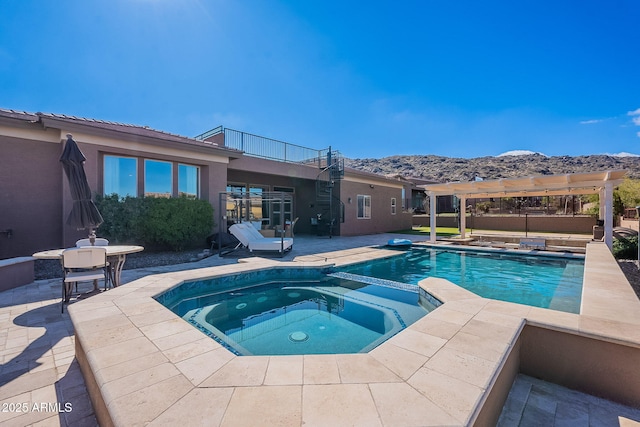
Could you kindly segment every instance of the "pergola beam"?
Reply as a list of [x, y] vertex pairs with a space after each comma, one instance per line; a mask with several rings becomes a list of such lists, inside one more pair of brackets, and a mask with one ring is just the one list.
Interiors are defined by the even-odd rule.
[[[466, 198], [519, 197], [557, 196], [568, 195], [591, 194], [599, 193], [601, 206], [600, 213], [600, 219], [604, 220], [605, 230], [605, 241], [611, 249], [612, 243], [613, 213], [613, 190], [615, 186], [621, 183], [627, 171], [622, 169], [597, 172], [555, 175], [544, 175], [521, 178], [434, 184], [419, 186], [425, 190], [430, 198], [430, 220], [431, 230], [430, 241], [435, 243], [436, 205], [436, 196], [456, 196], [466, 203]], [[465, 207], [461, 206], [461, 213]], [[463, 238], [465, 231], [461, 231]]]

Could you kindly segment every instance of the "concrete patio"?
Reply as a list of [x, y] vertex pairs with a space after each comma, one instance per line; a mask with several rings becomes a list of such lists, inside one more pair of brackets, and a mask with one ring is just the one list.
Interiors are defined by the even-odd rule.
[[[383, 244], [390, 239], [407, 235], [382, 234], [362, 237], [323, 239], [296, 236], [294, 250], [283, 259], [255, 260], [240, 266], [237, 259], [210, 257], [197, 263], [123, 271], [124, 286], [70, 305], [75, 327], [68, 314], [60, 315], [60, 280], [41, 281], [0, 294], [0, 402], [8, 408], [0, 413], [1, 425], [97, 425], [97, 418], [110, 419], [117, 425], [166, 425], [181, 424], [232, 425], [270, 424], [295, 425], [483, 425], [483, 420], [496, 419], [523, 360], [532, 365], [522, 353], [542, 329], [589, 340], [588, 347], [601, 342], [622, 348], [627, 358], [640, 361], [640, 304], [603, 244], [588, 252], [582, 315], [576, 315], [483, 299], [439, 279], [428, 279], [421, 285], [446, 303], [442, 307], [368, 354], [327, 356], [235, 357], [150, 300], [150, 296], [184, 278], [182, 271], [204, 268], [208, 275], [238, 270], [254, 263], [254, 268], [268, 268], [284, 262], [308, 263], [343, 263], [372, 258], [374, 252], [365, 246]], [[534, 384], [518, 375], [500, 425], [512, 425], [514, 418], [526, 425], [535, 411], [545, 411], [547, 417], [558, 417], [558, 406], [548, 402], [560, 402], [567, 392], [548, 383]], [[601, 400], [594, 404], [593, 396], [571, 397], [584, 403], [580, 416], [592, 425], [609, 425], [612, 420], [624, 425], [640, 422], [640, 410]], [[98, 386], [103, 402], [94, 409], [87, 392], [87, 384], [94, 396]], [[94, 374], [86, 384], [81, 373], [79, 361]], [[540, 398], [540, 389], [545, 391], [547, 399]]]

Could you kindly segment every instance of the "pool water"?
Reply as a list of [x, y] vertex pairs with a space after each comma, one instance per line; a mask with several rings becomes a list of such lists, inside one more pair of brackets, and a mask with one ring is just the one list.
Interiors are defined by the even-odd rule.
[[414, 284], [427, 277], [443, 278], [482, 297], [575, 313], [579, 313], [584, 269], [584, 259], [554, 256], [528, 255], [482, 251], [413, 247], [403, 254], [382, 260], [372, 261], [343, 268], [339, 270], [352, 274], [373, 277]]
[[435, 307], [421, 295], [417, 287], [407, 287], [400, 284], [383, 286], [324, 276], [318, 280], [297, 281], [274, 281], [258, 283], [246, 283], [234, 289], [220, 291], [214, 286], [203, 285], [204, 292], [197, 295], [188, 292], [182, 297], [174, 295], [170, 308], [177, 314], [237, 354], [250, 355], [333, 354], [367, 352], [413, 323]]

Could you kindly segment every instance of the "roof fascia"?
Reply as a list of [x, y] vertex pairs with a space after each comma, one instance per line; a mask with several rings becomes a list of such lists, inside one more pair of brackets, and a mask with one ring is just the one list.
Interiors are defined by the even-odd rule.
[[[152, 136], [134, 134], [125, 130], [107, 129], [95, 126], [91, 126], [91, 122], [86, 122], [62, 119], [48, 116], [41, 116], [41, 121], [45, 129], [50, 128], [59, 129], [63, 138], [68, 133], [80, 132], [84, 134], [97, 136], [98, 137], [147, 145], [181, 149], [200, 153], [217, 155], [225, 157], [229, 159], [238, 158], [244, 154], [241, 151], [218, 146], [194, 140], [192, 142], [189, 138], [169, 135], [163, 138], [163, 134], [159, 132]], [[184, 140], [172, 140], [168, 138], [176, 138]]]

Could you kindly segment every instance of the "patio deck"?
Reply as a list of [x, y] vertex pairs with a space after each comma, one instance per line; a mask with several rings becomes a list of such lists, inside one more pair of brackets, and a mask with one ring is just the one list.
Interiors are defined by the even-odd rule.
[[[640, 304], [604, 245], [596, 244], [588, 251], [583, 312], [581, 316], [483, 299], [440, 279], [427, 279], [421, 285], [446, 302], [442, 307], [368, 354], [326, 356], [236, 357], [150, 300], [150, 296], [175, 283], [191, 273], [169, 271], [205, 268], [204, 275], [219, 274], [248, 267], [261, 268], [280, 264], [281, 260], [256, 260], [238, 265], [237, 260], [212, 257], [193, 264], [124, 271], [122, 281], [131, 283], [70, 306], [73, 325], [68, 316], [59, 314], [60, 281], [41, 281], [0, 294], [0, 403], [72, 403], [72, 410], [9, 412], [0, 413], [2, 425], [96, 425], [97, 418], [110, 419], [117, 425], [170, 425], [177, 422], [187, 425], [205, 421], [210, 425], [276, 424], [304, 425], [422, 425], [435, 424], [466, 425], [496, 418], [522, 362], [547, 371], [521, 355], [523, 348], [557, 338], [553, 334], [577, 339], [575, 346], [612, 346], [621, 351], [621, 361], [640, 358]], [[382, 243], [398, 235], [385, 235], [324, 239], [297, 237], [293, 253], [283, 259], [297, 263], [328, 263], [367, 259], [380, 251], [362, 247]], [[640, 413], [613, 403], [604, 410], [605, 415], [640, 421]], [[530, 391], [520, 412], [517, 405], [510, 405], [523, 421], [537, 403], [548, 404]], [[92, 406], [87, 397], [87, 386], [94, 396], [99, 383], [102, 402]], [[80, 372], [80, 364], [90, 369], [86, 384]], [[639, 374], [629, 371], [629, 381]]]

